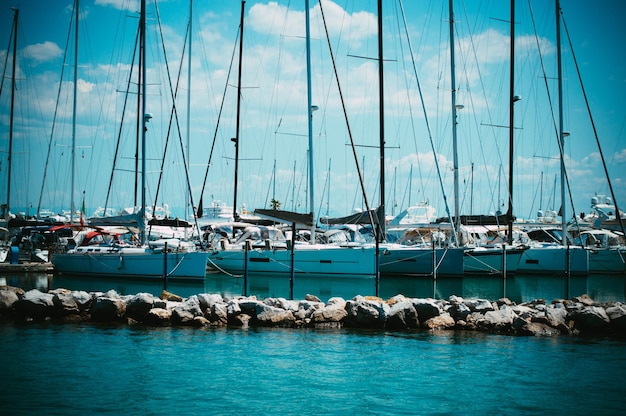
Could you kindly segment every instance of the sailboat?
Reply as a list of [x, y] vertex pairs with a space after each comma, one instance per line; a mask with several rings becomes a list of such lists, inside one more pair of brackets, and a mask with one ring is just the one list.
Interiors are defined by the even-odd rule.
[[564, 140], [568, 133], [564, 131], [563, 126], [562, 72], [561, 55], [561, 17], [560, 0], [555, 0], [556, 28], [558, 100], [558, 114], [559, 118], [558, 135], [560, 152], [561, 180], [561, 239], [560, 243], [537, 243], [523, 252], [518, 264], [517, 271], [522, 274], [542, 273], [553, 273], [586, 275], [589, 271], [589, 253], [584, 247], [571, 245], [567, 224], [566, 183], [566, 176], [564, 156]]
[[[65, 251], [53, 253], [51, 257], [55, 272], [59, 274], [79, 274], [83, 276], [125, 276], [190, 279], [204, 279], [206, 275], [206, 267], [208, 254], [204, 251], [197, 250], [194, 243], [173, 238], [148, 243], [146, 233], [146, 137], [147, 124], [152, 116], [146, 112], [145, 76], [146, 72], [145, 48], [146, 30], [146, 0], [141, 0], [140, 33], [141, 67], [139, 71], [140, 80], [138, 98], [142, 124], [141, 135], [142, 152], [141, 187], [141, 208], [137, 214], [124, 216], [126, 223], [111, 224], [117, 227], [98, 227], [91, 231], [83, 232], [81, 243]], [[124, 238], [132, 232], [139, 234], [139, 244], [135, 244], [134, 237]], [[75, 5], [76, 19], [76, 28], [78, 25], [78, 0]]]
[[482, 227], [490, 233], [499, 232], [500, 225], [506, 225], [508, 229], [506, 241], [502, 241], [488, 245], [480, 244], [469, 247], [464, 254], [464, 271], [468, 274], [500, 274], [515, 273], [522, 254], [528, 247], [519, 243], [519, 240], [514, 238], [514, 231], [512, 225], [515, 218], [513, 214], [513, 158], [514, 104], [520, 98], [514, 95], [514, 67], [515, 41], [514, 27], [515, 23], [514, 14], [514, 1], [511, 2], [510, 92], [509, 103], [509, 205], [506, 215], [484, 216], [460, 216], [458, 206], [458, 153], [457, 149], [456, 94], [454, 57], [454, 27], [455, 21], [454, 17], [453, 0], [449, 0], [449, 9], [451, 72], [452, 119], [454, 158], [455, 219], [458, 231], [464, 225], [466, 231], [472, 231], [472, 227]]
[[[316, 225], [317, 221], [314, 211], [314, 191], [312, 123], [313, 111], [317, 108], [312, 105], [311, 82], [309, 1], [305, 0], [305, 14], [307, 77], [309, 157], [309, 195], [311, 212], [306, 214], [289, 212], [276, 209], [258, 209], [254, 211], [256, 215], [292, 225], [291, 240], [286, 239], [282, 233], [271, 230], [274, 236], [281, 236], [277, 239], [272, 239], [259, 233], [259, 228], [253, 228], [232, 243], [224, 239], [209, 253], [208, 265], [216, 270], [237, 275], [248, 273], [276, 276], [284, 275], [333, 276], [351, 278], [373, 278], [376, 274], [376, 252], [373, 246], [365, 244], [356, 244], [344, 241], [333, 244], [316, 243]], [[296, 225], [310, 229], [310, 240], [306, 242], [296, 241]], [[240, 36], [243, 32], [243, 22], [244, 8], [242, 3]], [[239, 142], [238, 137], [234, 139], [237, 150]], [[241, 35], [240, 40], [240, 57], [241, 53]]]
[[[2, 237], [0, 241], [0, 262], [4, 262], [7, 258], [11, 247], [9, 229], [8, 229], [11, 216], [10, 206], [11, 200], [11, 184], [12, 162], [13, 131], [15, 91], [16, 67], [17, 51], [16, 53], [18, 28], [19, 10], [13, 7], [14, 16], [13, 21], [13, 60], [12, 65], [11, 90], [10, 123], [9, 138], [8, 161], [7, 198], [6, 203], [1, 205], [0, 230]], [[17, 261], [16, 258], [11, 260]]]
[[[378, 1], [379, 67], [379, 129], [380, 175], [380, 203], [378, 208], [348, 216], [336, 218], [321, 218], [322, 223], [330, 225], [364, 225], [371, 224], [371, 218], [375, 220], [375, 247], [378, 254], [379, 270], [381, 276], [433, 276], [437, 275], [456, 276], [462, 276], [464, 272], [463, 267], [463, 257], [465, 249], [447, 240], [441, 228], [448, 229], [448, 226], [434, 225], [426, 228], [412, 227], [415, 221], [421, 221], [415, 217], [423, 218], [429, 214], [427, 207], [412, 207], [401, 213], [391, 221], [390, 226], [393, 227], [390, 234], [404, 233], [405, 241], [388, 242], [387, 237], [396, 238], [388, 233], [385, 217], [385, 177], [384, 172], [385, 166], [384, 143], [384, 99], [382, 41], [382, 2]], [[406, 233], [416, 233], [416, 239], [411, 239]]]

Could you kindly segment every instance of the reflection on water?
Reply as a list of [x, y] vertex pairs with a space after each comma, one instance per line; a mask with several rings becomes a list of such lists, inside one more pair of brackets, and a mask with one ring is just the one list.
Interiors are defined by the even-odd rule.
[[[453, 295], [469, 298], [497, 299], [505, 296], [518, 303], [541, 298], [548, 300], [568, 298], [585, 294], [599, 302], [626, 301], [626, 275], [595, 275], [566, 278], [561, 276], [530, 276], [516, 275], [505, 278], [489, 276], [441, 277], [434, 279], [430, 277], [414, 277], [382, 278], [378, 285], [379, 297], [387, 298], [400, 294], [410, 297], [446, 299]], [[164, 282], [157, 279], [123, 278], [86, 278], [78, 276], [63, 276], [41, 273], [27, 273], [23, 274], [0, 275], [0, 285], [16, 286], [28, 290], [35, 288], [43, 291], [59, 288], [92, 292], [114, 290], [121, 294], [134, 294], [144, 292], [159, 295], [164, 288]], [[247, 281], [220, 273], [209, 273], [204, 281], [179, 281], [169, 279], [166, 290], [184, 297], [202, 293], [210, 293], [230, 297], [246, 294], [260, 298], [273, 297], [291, 298], [290, 277], [249, 276]], [[325, 301], [332, 297], [352, 298], [357, 295], [376, 295], [376, 279], [353, 278], [305, 277], [297, 276], [293, 283], [293, 299], [302, 299], [309, 293]]]

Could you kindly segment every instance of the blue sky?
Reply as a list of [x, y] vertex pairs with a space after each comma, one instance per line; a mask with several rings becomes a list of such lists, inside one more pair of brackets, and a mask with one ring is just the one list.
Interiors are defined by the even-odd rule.
[[[154, 115], [148, 127], [148, 201], [156, 198], [182, 216], [186, 198], [181, 146], [188, 152], [193, 200], [197, 205], [214, 136], [215, 144], [203, 200], [206, 207], [214, 198], [233, 203], [235, 117], [236, 113], [237, 53], [229, 79], [227, 75], [235, 45], [242, 3], [234, 1], [195, 1], [193, 9], [189, 149], [187, 145], [187, 58], [183, 53], [190, 6], [187, 1], [170, 0], [158, 3], [159, 19], [153, 2], [148, 0], [148, 111]], [[411, 59], [398, 1], [384, 1], [386, 214], [391, 215], [410, 204], [427, 201], [445, 216], [444, 193], [453, 211], [453, 166], [448, 1], [403, 1], [414, 63]], [[244, 203], [250, 209], [268, 206], [270, 198], [280, 200], [283, 208], [308, 212], [306, 74], [303, 1], [246, 1], [245, 13], [238, 205]], [[355, 166], [359, 162], [370, 206], [378, 206], [379, 192], [377, 61], [377, 50], [376, 1], [323, 1], [339, 81], [358, 158], [354, 160], [317, 1], [311, 1], [313, 102], [320, 109], [313, 114], [315, 211], [319, 215], [344, 215], [364, 206]], [[0, 0], [0, 62], [5, 63], [14, 7], [20, 10], [11, 205], [15, 210], [69, 209], [74, 34], [69, 42], [72, 1]], [[124, 127], [120, 127], [137, 23], [138, 1], [84, 0], [80, 4], [76, 156], [75, 203], [79, 208], [84, 197], [88, 215], [104, 204], [110, 187], [109, 207], [119, 208], [133, 205], [135, 94], [129, 94]], [[506, 209], [508, 192], [509, 2], [495, 1], [455, 2], [455, 31], [457, 103], [464, 105], [457, 115], [460, 213], [484, 214]], [[515, 105], [514, 212], [519, 217], [533, 217], [538, 209], [560, 209], [558, 146], [552, 116], [557, 114], [555, 19], [552, 1], [517, 1], [515, 93], [523, 98]], [[626, 204], [626, 110], [621, 101], [626, 94], [626, 58], [618, 48], [626, 38], [620, 19], [626, 8], [622, 1], [562, 1], [561, 5], [611, 179], [620, 204]], [[610, 194], [565, 33], [562, 29], [564, 129], [570, 132], [564, 152], [575, 212], [588, 211], [592, 195]], [[1, 195], [6, 199], [10, 80], [6, 78], [0, 99]], [[183, 62], [176, 104], [180, 127], [173, 126], [163, 170], [163, 184], [157, 198], [156, 191], [172, 105], [161, 36], [163, 40], [173, 85]], [[440, 186], [414, 72], [422, 88], [428, 122], [444, 186]], [[119, 132], [121, 136], [114, 179], [109, 186]], [[217, 116], [223, 99], [223, 111], [216, 133]], [[4, 77], [11, 75], [11, 55]], [[45, 170], [47, 152], [52, 155]]]

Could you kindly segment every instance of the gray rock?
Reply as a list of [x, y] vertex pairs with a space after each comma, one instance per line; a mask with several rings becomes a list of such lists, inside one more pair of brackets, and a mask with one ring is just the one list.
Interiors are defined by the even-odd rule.
[[[411, 301], [418, 314], [420, 321], [425, 321], [440, 315], [442, 311], [437, 303], [432, 299], [413, 298]], [[449, 303], [454, 304], [458, 304], [452, 302]]]
[[557, 335], [561, 332], [559, 330], [548, 325], [543, 323], [535, 322], [527, 322], [517, 330], [517, 335], [540, 336], [552, 336]]
[[310, 319], [315, 311], [319, 310], [325, 307], [322, 302], [306, 300], [298, 302], [297, 309], [294, 313], [294, 317], [299, 320], [303, 320]]
[[320, 303], [321, 302], [320, 298], [314, 295], [308, 294], [305, 296], [305, 300], [307, 301]]
[[368, 298], [359, 296], [345, 303], [347, 315], [345, 321], [346, 325], [358, 327], [375, 328], [383, 328], [385, 323], [389, 306], [379, 298]]
[[126, 305], [124, 301], [118, 297], [117, 298], [105, 296], [101, 296], [96, 298], [91, 307], [91, 319], [100, 322], [111, 322], [120, 320], [125, 315], [126, 309]]
[[227, 305], [222, 303], [216, 303], [212, 305], [210, 312], [210, 316], [208, 318], [212, 325], [218, 325], [220, 326], [228, 324], [228, 318]]
[[455, 327], [455, 322], [448, 312], [444, 312], [437, 316], [431, 318], [422, 323], [422, 327], [431, 330], [447, 329]]
[[470, 315], [471, 311], [469, 307], [463, 303], [454, 303], [447, 308], [447, 312], [452, 316], [455, 321], [466, 320], [468, 315]]
[[484, 313], [488, 311], [493, 311], [495, 309], [490, 301], [482, 299], [467, 299], [462, 302], [469, 308], [471, 312], [477, 312]]
[[611, 326], [618, 330], [622, 332], [626, 331], [626, 305], [619, 302], [609, 307], [605, 310], [611, 322]]
[[345, 308], [345, 301], [344, 304], [337, 302], [338, 303], [328, 304], [322, 308], [314, 311], [311, 317], [312, 321], [315, 326], [322, 327], [337, 327], [346, 318], [348, 314]]
[[210, 310], [214, 304], [219, 303], [221, 304], [225, 302], [220, 294], [198, 294], [197, 296], [202, 310], [205, 311]]
[[558, 328], [566, 325], [567, 314], [567, 310], [561, 307], [555, 307], [551, 305], [546, 308], [545, 312], [545, 316], [548, 324], [554, 328]]
[[190, 297], [185, 300], [172, 310], [172, 314], [171, 321], [173, 325], [192, 325], [194, 318], [199, 316], [203, 316], [203, 314], [198, 297], [194, 295]]
[[386, 328], [398, 330], [419, 328], [420, 325], [417, 312], [410, 300], [403, 300], [403, 301], [392, 304], [387, 317]]
[[71, 291], [72, 295], [78, 306], [81, 312], [83, 312], [89, 309], [94, 299], [94, 297], [85, 291]]
[[488, 330], [492, 331], [501, 332], [506, 332], [511, 329], [514, 320], [517, 316], [511, 307], [504, 305], [501, 309], [493, 311], [488, 311], [484, 313], [483, 320], [479, 322], [479, 326], [481, 326]]
[[17, 315], [23, 318], [42, 319], [53, 315], [54, 309], [53, 299], [54, 295], [42, 292], [36, 289], [32, 289], [24, 293], [24, 296], [13, 304], [14, 310]]
[[167, 309], [159, 308], [152, 308], [146, 315], [143, 320], [144, 324], [155, 326], [170, 326], [171, 322], [172, 311]]
[[610, 324], [610, 319], [606, 312], [603, 308], [596, 306], [586, 306], [580, 311], [576, 312], [573, 316], [575, 323], [575, 328], [583, 332], [601, 332], [607, 330]]
[[76, 299], [70, 291], [66, 291], [68, 292], [63, 292], [54, 294], [53, 298], [53, 302], [57, 315], [62, 316], [77, 314], [81, 312], [79, 305], [76, 300]]
[[23, 289], [10, 286], [4, 286], [0, 288], [0, 312], [12, 310], [14, 303], [18, 301], [25, 293]]
[[260, 326], [273, 326], [290, 327], [295, 321], [295, 317], [291, 311], [261, 303], [259, 303], [255, 311], [256, 321]]
[[582, 303], [585, 306], [593, 306], [595, 305], [595, 301], [586, 294], [573, 298], [572, 300], [578, 303]]
[[154, 307], [154, 296], [149, 293], [138, 293], [130, 298], [126, 303], [126, 316], [141, 322], [152, 308]]

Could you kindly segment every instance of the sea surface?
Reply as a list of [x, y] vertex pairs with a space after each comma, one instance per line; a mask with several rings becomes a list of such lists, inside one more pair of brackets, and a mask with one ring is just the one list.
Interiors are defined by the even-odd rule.
[[[344, 329], [324, 330], [313, 329], [151, 328], [124, 325], [29, 323], [0, 322], [0, 415], [74, 415], [97, 414], [156, 415], [324, 415], [328, 414], [485, 415], [589, 414], [626, 415], [626, 339], [561, 336], [547, 338], [506, 336], [462, 331], [420, 331], [400, 332]], [[565, 290], [573, 290], [572, 296], [587, 293], [601, 301], [624, 300], [624, 276], [593, 276], [564, 282], [564, 278], [511, 278], [506, 281], [475, 278], [446, 281], [382, 280], [379, 289], [381, 297], [396, 295], [448, 297], [451, 291], [460, 296], [498, 298], [506, 285], [507, 295], [518, 302], [537, 297], [550, 299], [566, 297]], [[160, 293], [165, 283], [157, 280], [93, 279], [44, 275], [0, 276], [6, 283], [28, 289], [64, 288], [92, 291], [116, 290], [123, 295], [143, 292]], [[356, 279], [303, 282], [294, 282], [295, 299], [312, 292], [324, 300], [332, 296], [352, 297], [357, 294], [372, 294], [374, 284]], [[184, 296], [200, 293], [220, 293], [225, 296], [240, 295], [244, 290], [242, 279], [211, 275], [203, 282], [168, 282], [168, 290]], [[250, 278], [246, 283], [248, 294], [262, 297], [290, 295], [289, 284], [284, 279]]]

